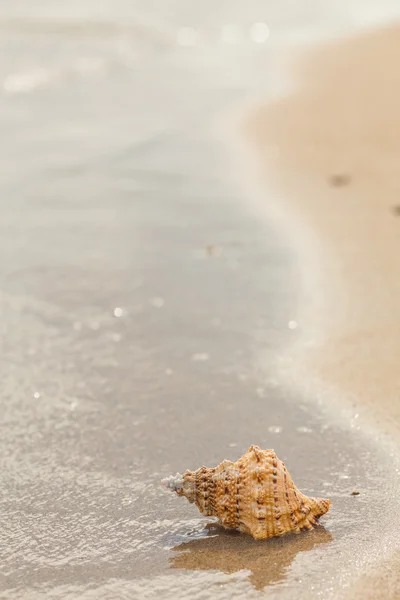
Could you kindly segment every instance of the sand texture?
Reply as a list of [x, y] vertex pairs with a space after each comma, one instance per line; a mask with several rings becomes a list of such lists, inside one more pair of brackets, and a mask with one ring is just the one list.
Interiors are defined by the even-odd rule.
[[[400, 432], [400, 308], [400, 72], [398, 65], [400, 46], [400, 28], [392, 27], [386, 30], [372, 31], [320, 47], [307, 53], [294, 69], [297, 80], [296, 88], [287, 96], [254, 111], [245, 126], [258, 152], [259, 175], [269, 190], [273, 189], [283, 204], [315, 238], [310, 245], [318, 256], [304, 255], [304, 271], [317, 264], [316, 287], [305, 290], [306, 306], [301, 310], [304, 344], [299, 343], [295, 351], [300, 374], [316, 381], [321, 389], [325, 386], [351, 399], [355, 409], [367, 414], [379, 431], [389, 433], [397, 444]], [[399, 593], [399, 563], [394, 560], [378, 567], [349, 590], [349, 598], [397, 598]]]
[[279, 154], [272, 164], [269, 159], [264, 176], [286, 192], [284, 200], [317, 235], [321, 250], [319, 281], [323, 293], [318, 297], [309, 291], [311, 310], [306, 311], [307, 323], [323, 332], [324, 341], [304, 351], [307, 368], [316, 369], [320, 377], [342, 387], [371, 408], [382, 427], [395, 429], [400, 434], [400, 371], [398, 367], [400, 352], [399, 300], [400, 296], [400, 120], [400, 73], [396, 59], [400, 50], [400, 29], [393, 29], [369, 33], [328, 46], [310, 54], [298, 71], [300, 86], [293, 94], [254, 113], [249, 123], [253, 139], [263, 154], [273, 145], [279, 146]]

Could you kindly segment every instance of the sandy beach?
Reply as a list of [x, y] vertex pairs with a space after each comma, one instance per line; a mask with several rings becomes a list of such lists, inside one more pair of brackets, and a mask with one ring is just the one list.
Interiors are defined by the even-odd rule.
[[[296, 367], [292, 383], [310, 376], [318, 391], [327, 387], [348, 400], [355, 410], [398, 443], [400, 431], [400, 379], [398, 365], [400, 347], [398, 305], [400, 293], [400, 220], [399, 188], [400, 131], [399, 127], [400, 77], [395, 58], [400, 50], [400, 28], [392, 28], [371, 31], [321, 46], [305, 54], [295, 65], [296, 89], [284, 98], [255, 110], [245, 126], [262, 160], [258, 163], [259, 175], [303, 225], [315, 234], [319, 249], [317, 282], [322, 293], [315, 295], [309, 290], [311, 308], [302, 305], [300, 312], [303, 338], [292, 351]], [[376, 568], [377, 582], [370, 578], [360, 581], [361, 589], [355, 597], [398, 598], [400, 588], [398, 562]], [[315, 332], [317, 341], [309, 344], [310, 332]], [[271, 146], [280, 149], [271, 160]]]
[[285, 193], [283, 202], [288, 200], [298, 219], [311, 229], [321, 243], [319, 282], [322, 292], [318, 298], [311, 298], [312, 311], [304, 312], [307, 325], [321, 330], [326, 339], [314, 349], [305, 349], [306, 369], [315, 369], [319, 376], [353, 395], [354, 400], [368, 405], [382, 429], [399, 434], [400, 418], [400, 379], [397, 364], [399, 348], [398, 300], [400, 291], [399, 230], [399, 192], [398, 161], [400, 150], [397, 112], [400, 92], [400, 78], [394, 59], [400, 47], [400, 29], [394, 28], [363, 35], [319, 48], [301, 63], [296, 72], [300, 86], [294, 94], [257, 112], [251, 118], [250, 129], [261, 155], [265, 146], [277, 145], [280, 157], [268, 162], [265, 177]]
[[[132, 0], [24, 1], [18, 5], [0, 0], [1, 192], [0, 250], [1, 414], [0, 526], [3, 551], [0, 569], [0, 596], [6, 600], [186, 600], [274, 599], [285, 600], [396, 597], [398, 582], [395, 555], [399, 546], [397, 357], [398, 229], [400, 222], [397, 194], [397, 95], [400, 83], [394, 59], [400, 43], [396, 28], [357, 35], [353, 31], [382, 17], [381, 5], [356, 1], [340, 10], [335, 0], [312, 4], [258, 0], [246, 2]], [[276, 449], [302, 493], [330, 498], [332, 508], [314, 531], [261, 542], [224, 529], [161, 487], [161, 477], [239, 457], [252, 444]], [[241, 126], [240, 150], [223, 129], [227, 116], [245, 111], [247, 118], [229, 124], [233, 138]], [[302, 63], [285, 73], [280, 59], [300, 55]]]

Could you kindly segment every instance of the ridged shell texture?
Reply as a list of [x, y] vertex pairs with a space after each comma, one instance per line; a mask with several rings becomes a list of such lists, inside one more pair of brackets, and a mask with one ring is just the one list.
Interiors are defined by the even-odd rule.
[[330, 500], [308, 497], [297, 489], [283, 462], [279, 459], [273, 450], [262, 450], [253, 444], [244, 455], [235, 462], [225, 460], [215, 468], [202, 467], [194, 471], [185, 471], [183, 475], [178, 475], [162, 480], [164, 485], [195, 504], [203, 515], [217, 517], [222, 526], [228, 529], [237, 529], [242, 532], [250, 534], [257, 539], [279, 536], [289, 532], [299, 533], [302, 529], [312, 529], [318, 518], [329, 510]]

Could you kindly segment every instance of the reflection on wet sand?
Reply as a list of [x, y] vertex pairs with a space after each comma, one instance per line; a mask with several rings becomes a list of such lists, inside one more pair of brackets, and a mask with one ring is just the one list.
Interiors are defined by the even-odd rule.
[[232, 574], [242, 570], [247, 570], [251, 572], [249, 580], [256, 589], [261, 591], [267, 586], [280, 582], [284, 580], [288, 569], [299, 552], [310, 551], [319, 545], [332, 541], [334, 536], [320, 525], [311, 531], [297, 535], [291, 534], [284, 537], [258, 541], [237, 532], [226, 531], [217, 525], [212, 524], [207, 526], [208, 532], [207, 537], [182, 543], [171, 549], [178, 553], [169, 559], [170, 568], [192, 570], [218, 570], [226, 574]]

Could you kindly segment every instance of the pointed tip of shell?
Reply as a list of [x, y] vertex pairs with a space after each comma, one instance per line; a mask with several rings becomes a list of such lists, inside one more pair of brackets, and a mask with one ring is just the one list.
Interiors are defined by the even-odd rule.
[[183, 478], [181, 474], [180, 473], [176, 473], [176, 475], [172, 475], [161, 480], [161, 484], [167, 489], [171, 490], [172, 491], [176, 491], [182, 489], [183, 485]]
[[272, 449], [263, 449], [259, 446], [255, 444], [252, 444], [249, 448], [246, 454], [252, 452], [256, 454], [275, 454], [275, 451]]
[[329, 499], [319, 498], [310, 498], [312, 511], [315, 517], [318, 518], [323, 515], [329, 511], [331, 501]]
[[275, 453], [274, 449], [270, 449], [264, 450], [257, 445], [251, 445], [246, 453], [246, 454], [250, 454], [254, 455], [258, 462], [259, 461], [264, 459], [268, 456], [272, 457], [276, 457], [276, 453]]

